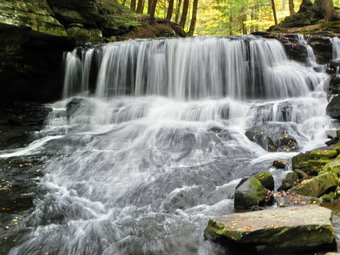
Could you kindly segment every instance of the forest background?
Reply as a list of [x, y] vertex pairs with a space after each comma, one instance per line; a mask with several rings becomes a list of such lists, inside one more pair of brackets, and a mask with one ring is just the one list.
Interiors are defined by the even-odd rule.
[[[285, 19], [285, 17], [290, 16], [299, 11], [304, 2], [309, 2], [313, 3], [318, 0], [261, 0], [118, 0], [119, 3], [142, 15], [147, 15], [151, 17], [151, 21], [156, 18], [160, 18], [177, 23], [190, 35], [200, 36], [201, 35], [210, 35], [221, 36], [247, 34], [258, 31], [264, 31], [275, 25]], [[340, 8], [340, 0], [335, 0], [331, 1], [325, 0], [320, 1], [330, 2], [336, 8]]]

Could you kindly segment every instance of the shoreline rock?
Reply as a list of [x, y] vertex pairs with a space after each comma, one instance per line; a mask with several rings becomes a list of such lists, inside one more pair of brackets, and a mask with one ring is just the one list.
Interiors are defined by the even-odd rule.
[[222, 243], [227, 246], [240, 245], [247, 245], [253, 246], [253, 250], [260, 253], [271, 251], [275, 254], [281, 254], [284, 252], [288, 252], [324, 250], [329, 250], [331, 251], [335, 249], [335, 235], [331, 219], [331, 210], [314, 205], [309, 206], [285, 208], [244, 213], [237, 213], [216, 218], [210, 220], [207, 227], [204, 232], [204, 237], [212, 241]]

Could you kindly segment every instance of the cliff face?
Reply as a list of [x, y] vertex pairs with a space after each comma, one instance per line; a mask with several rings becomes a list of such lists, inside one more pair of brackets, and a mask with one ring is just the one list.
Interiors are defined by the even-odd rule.
[[[138, 30], [143, 26], [140, 16], [112, 0], [0, 0], [0, 82], [2, 86], [2, 93], [0, 93], [0, 106], [11, 102], [22, 101], [50, 102], [60, 98], [62, 87], [62, 66], [63, 52], [71, 50], [78, 45], [84, 45], [88, 43], [100, 43], [118, 40], [116, 36], [131, 34], [132, 39], [134, 33], [139, 36]], [[156, 34], [154, 36], [176, 36], [175, 31]]]

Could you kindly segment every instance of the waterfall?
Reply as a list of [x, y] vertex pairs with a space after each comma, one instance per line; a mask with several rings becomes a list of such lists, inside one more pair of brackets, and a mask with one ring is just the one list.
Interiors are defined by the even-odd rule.
[[[212, 37], [177, 39], [135, 40], [101, 45], [90, 48], [78, 48], [65, 55], [65, 81], [64, 100], [52, 104], [53, 110], [41, 135], [46, 137], [21, 152], [9, 153], [0, 156], [6, 158], [17, 155], [46, 153], [47, 160], [39, 184], [40, 193], [36, 195], [33, 209], [25, 212], [26, 221], [7, 234], [19, 237], [8, 249], [9, 255], [53, 254], [57, 255], [166, 254], [226, 254], [221, 247], [204, 241], [203, 232], [209, 218], [233, 212], [233, 193], [241, 177], [270, 169], [274, 175], [282, 175], [281, 171], [271, 168], [273, 160], [290, 158], [300, 152], [322, 146], [327, 139], [325, 132], [331, 125], [331, 121], [326, 115], [327, 98], [325, 91], [329, 81], [329, 76], [288, 58], [280, 42], [253, 36], [219, 38]], [[246, 131], [255, 127], [267, 128], [268, 136], [277, 135], [278, 131], [291, 137], [298, 144], [292, 152], [281, 149], [270, 153], [246, 137]]]
[[[187, 99], [192, 100], [209, 97], [222, 97], [227, 96], [234, 99], [277, 98], [284, 98], [298, 96], [308, 96], [311, 87], [320, 82], [311, 82], [309, 78], [314, 75], [308, 75], [311, 70], [303, 68], [299, 65], [289, 60], [282, 45], [277, 41], [248, 36], [246, 37], [222, 38], [200, 38], [180, 39], [140, 40], [108, 44], [102, 47], [103, 56], [99, 56], [97, 60], [100, 64], [97, 80], [95, 86], [95, 96], [105, 98], [117, 95], [157, 95], [169, 97], [179, 100]], [[84, 92], [84, 80], [88, 80], [91, 70], [76, 66], [88, 66], [94, 55], [93, 49], [84, 49], [78, 48], [66, 58], [66, 67], [72, 65], [73, 69], [68, 68], [65, 78], [65, 94], [69, 96]], [[79, 83], [72, 82], [80, 70], [85, 79], [78, 79]], [[81, 51], [82, 54], [75, 55], [75, 51]]]
[[335, 37], [331, 39], [333, 47], [332, 52], [332, 56], [333, 60], [340, 60], [340, 39], [337, 37]]

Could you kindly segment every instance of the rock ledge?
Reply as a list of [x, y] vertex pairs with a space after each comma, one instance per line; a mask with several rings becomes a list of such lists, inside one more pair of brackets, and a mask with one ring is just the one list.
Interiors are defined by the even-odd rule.
[[285, 208], [244, 213], [237, 213], [216, 218], [210, 220], [204, 234], [206, 238], [216, 242], [220, 242], [226, 244], [245, 244], [253, 246], [257, 249], [275, 249], [276, 252], [299, 251], [308, 251], [320, 248], [325, 249], [333, 249], [335, 242], [335, 235], [331, 219], [331, 210], [315, 205]]

